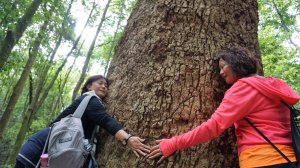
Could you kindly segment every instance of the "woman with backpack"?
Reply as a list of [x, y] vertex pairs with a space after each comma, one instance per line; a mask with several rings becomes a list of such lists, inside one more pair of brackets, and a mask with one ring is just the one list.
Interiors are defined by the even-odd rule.
[[[91, 139], [93, 131], [96, 125], [98, 125], [112, 135], [118, 140], [122, 142], [123, 145], [127, 145], [138, 157], [140, 154], [145, 156], [146, 154], [150, 152], [150, 147], [144, 144], [143, 145], [144, 140], [137, 136], [133, 136], [124, 131], [119, 123], [107, 113], [104, 105], [101, 99], [107, 96], [108, 88], [109, 84], [107, 79], [101, 75], [92, 76], [87, 80], [82, 88], [82, 95], [75, 99], [52, 123], [54, 123], [69, 115], [74, 113], [77, 108], [86, 95], [84, 93], [91, 91], [97, 95], [92, 97], [89, 102], [83, 114], [81, 119], [84, 132], [85, 139]], [[33, 135], [22, 147], [16, 159], [16, 163], [15, 168], [34, 168], [37, 164], [39, 160], [41, 155], [49, 132], [49, 128], [45, 128]]]
[[260, 76], [256, 74], [258, 65], [256, 60], [247, 49], [239, 47], [232, 47], [223, 51], [218, 54], [219, 62], [220, 74], [227, 84], [232, 85], [225, 93], [224, 97], [220, 105], [212, 115], [210, 119], [188, 132], [168, 139], [157, 140], [158, 145], [152, 147], [151, 152], [148, 157], [153, 159], [159, 157], [158, 163], [178, 150], [184, 149], [195, 145], [207, 142], [216, 137], [229, 127], [234, 124], [237, 141], [239, 160], [240, 168], [256, 167], [273, 168], [283, 168], [291, 166], [283, 156], [276, 151], [246, 120], [247, 119], [251, 122], [273, 143], [281, 150], [291, 162], [296, 162], [294, 150], [292, 146], [290, 120], [290, 109], [280, 102], [283, 101], [289, 105], [295, 105], [299, 100], [299, 96], [284, 82], [276, 78]]

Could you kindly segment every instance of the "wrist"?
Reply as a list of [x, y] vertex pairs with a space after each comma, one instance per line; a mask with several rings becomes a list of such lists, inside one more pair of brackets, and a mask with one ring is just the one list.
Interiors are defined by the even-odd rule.
[[175, 144], [172, 143], [172, 141], [168, 141], [169, 139], [165, 140], [163, 140], [158, 144], [162, 154], [164, 157], [168, 157], [174, 153], [177, 149], [175, 148]]
[[125, 136], [121, 141], [124, 146], [126, 146], [128, 142], [128, 141], [133, 135], [130, 134], [126, 134]]

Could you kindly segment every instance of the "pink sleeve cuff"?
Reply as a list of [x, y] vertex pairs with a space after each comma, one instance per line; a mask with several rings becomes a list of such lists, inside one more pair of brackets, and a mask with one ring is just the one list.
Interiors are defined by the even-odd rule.
[[163, 139], [160, 143], [159, 145], [161, 150], [164, 157], [167, 157], [171, 155], [177, 150], [174, 142], [175, 140], [174, 136], [173, 138], [169, 139]]

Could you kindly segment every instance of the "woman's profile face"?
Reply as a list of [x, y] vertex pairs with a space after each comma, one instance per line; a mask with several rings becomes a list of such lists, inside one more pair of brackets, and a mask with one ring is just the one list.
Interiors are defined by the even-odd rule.
[[235, 83], [238, 79], [233, 73], [233, 72], [230, 66], [222, 59], [220, 59], [219, 62], [220, 74], [223, 79], [224, 79], [227, 84], [231, 84]]
[[99, 79], [93, 82], [92, 83], [92, 84], [87, 86], [88, 90], [90, 91], [94, 90], [97, 96], [101, 98], [105, 97], [106, 96], [108, 91], [108, 87], [107, 83], [105, 79]]

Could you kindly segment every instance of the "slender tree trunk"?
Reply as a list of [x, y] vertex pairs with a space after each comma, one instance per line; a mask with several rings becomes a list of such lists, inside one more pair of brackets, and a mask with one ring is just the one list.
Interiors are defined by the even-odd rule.
[[[271, 1], [273, 2], [271, 2], [280, 20], [281, 24], [281, 26], [284, 30], [285, 31], [289, 33], [291, 33], [291, 31], [286, 24], [284, 19], [283, 16], [283, 15], [277, 6], [274, 0]], [[300, 50], [300, 46], [295, 43], [290, 36], [288, 40], [297, 50]]]
[[98, 25], [96, 33], [91, 44], [88, 52], [86, 58], [84, 65], [82, 69], [81, 74], [77, 83], [73, 91], [72, 101], [73, 100], [74, 100], [77, 95], [86, 75], [86, 70], [87, 72], [89, 62], [93, 52], [97, 38], [99, 34], [106, 17], [106, 14], [110, 4], [111, 0], [108, 0], [108, 1], [103, 12], [99, 25]]
[[39, 6], [43, 1], [44, 0], [33, 0], [30, 6], [31, 7], [28, 7], [24, 14], [18, 21], [14, 30], [8, 30], [6, 36], [4, 40], [1, 44], [2, 44], [0, 47], [0, 70], [2, 69], [8, 58], [13, 48], [18, 42], [19, 40], [22, 36], [24, 32], [32, 20], [33, 17]]
[[[22, 125], [17, 136], [16, 143], [13, 151], [11, 155], [10, 162], [8, 163], [13, 163], [14, 159], [16, 156], [24, 140], [26, 132], [27, 132], [31, 125], [33, 121], [34, 116], [35, 116], [37, 111], [38, 111], [45, 100], [46, 99], [49, 92], [62, 69], [66, 63], [68, 58], [67, 56], [60, 66], [56, 71], [53, 78], [51, 80], [47, 87], [45, 88], [41, 94], [37, 95], [34, 96], [32, 101], [29, 106], [25, 114], [25, 117], [23, 118]], [[36, 86], [39, 87], [41, 86]]]
[[[217, 1], [195, 0], [180, 0], [176, 1], [164, 0], [151, 1], [147, 0], [139, 0], [129, 19], [123, 35], [117, 47], [108, 72], [108, 77], [111, 82], [108, 100], [109, 110], [123, 125], [129, 133], [146, 138], [146, 144], [155, 146], [155, 139], [167, 138], [190, 130], [208, 119], [218, 106], [223, 96], [225, 88], [223, 80], [219, 77], [218, 62], [215, 55], [220, 49], [237, 44], [248, 47], [252, 51], [260, 58], [257, 35], [258, 23], [257, 2], [253, 0], [221, 0]], [[234, 131], [229, 129], [212, 141], [177, 152], [159, 165], [152, 160], [136, 157], [133, 153], [116, 141], [107, 141], [103, 147], [99, 146], [101, 150], [98, 160], [102, 167], [199, 167], [203, 168], [210, 167], [238, 167], [238, 159]]]
[[[48, 27], [49, 20], [46, 20], [41, 28], [37, 38], [34, 43], [34, 45], [32, 51], [29, 56], [29, 59], [27, 64], [31, 64], [29, 66], [24, 68], [25, 73], [26, 77], [22, 78], [21, 76], [20, 80], [22, 81], [22, 84], [17, 85], [18, 88], [11, 97], [12, 101], [12, 106], [7, 106], [7, 109], [10, 107], [8, 112], [10, 117], [13, 111], [13, 109], [16, 103], [22, 92], [25, 83], [28, 78], [31, 68], [38, 54], [38, 51], [40, 47], [42, 40], [46, 31], [47, 25]], [[9, 162], [10, 164], [14, 163], [15, 159], [16, 156], [18, 152], [23, 141], [19, 141], [20, 137], [17, 137], [15, 145], [12, 152], [10, 156]], [[23, 138], [24, 140], [25, 134], [27, 132], [23, 132], [22, 135], [23, 136], [21, 139]], [[1, 120], [1, 126], [2, 124], [2, 118]], [[26, 119], [26, 114], [25, 117]], [[23, 76], [23, 72], [22, 75]]]
[[122, 2], [120, 11], [118, 17], [118, 21], [116, 29], [114, 33], [113, 39], [111, 45], [110, 50], [109, 48], [109, 53], [107, 61], [104, 69], [105, 71], [104, 70], [104, 75], [106, 75], [109, 65], [113, 53], [112, 52], [115, 47], [116, 39], [117, 34], [120, 28], [120, 26], [122, 19], [123, 11], [125, 7], [125, 0], [122, 1]]
[[[53, 107], [51, 110], [50, 117], [46, 117], [52, 119], [56, 116], [56, 112], [58, 108], [59, 102], [61, 98], [62, 92], [59, 92], [56, 98], [55, 102], [52, 107]], [[53, 121], [51, 120], [49, 120], [47, 124], [48, 125]]]
[[[62, 88], [66, 88], [65, 87], [70, 76], [71, 72], [73, 69], [73, 68], [75, 65], [77, 59], [80, 54], [82, 48], [85, 41], [85, 39], [81, 44], [75, 55], [75, 59], [74, 59], [72, 64], [69, 68], [66, 74], [65, 79], [62, 85]], [[64, 104], [63, 97], [61, 97], [61, 102], [62, 100], [61, 104], [63, 105], [64, 108]]]
[[[58, 110], [57, 109], [61, 110], [61, 108], [59, 107], [65, 107], [64, 102], [64, 100], [62, 94], [64, 91], [64, 89], [69, 78], [71, 72], [75, 64], [76, 60], [79, 57], [76, 57], [73, 62], [71, 66], [68, 70], [62, 83], [60, 86], [59, 91], [59, 96], [58, 94], [57, 99], [54, 106], [53, 111], [52, 109], [50, 119], [54, 119], [58, 114]], [[80, 55], [77, 53], [79, 53], [83, 45], [83, 42], [80, 47], [77, 52], [76, 56]], [[48, 124], [50, 124], [50, 120]], [[62, 104], [61, 106], [58, 105]]]
[[[31, 125], [33, 121], [33, 119], [37, 112], [40, 108], [46, 99], [50, 90], [53, 86], [60, 72], [61, 72], [67, 61], [67, 60], [71, 54], [71, 51], [64, 60], [62, 64], [59, 66], [50, 82], [43, 90], [43, 92], [40, 88], [40, 91], [42, 91], [42, 93], [34, 96], [25, 114], [25, 116], [22, 122], [22, 125], [17, 137], [16, 144], [11, 156], [10, 163], [14, 162], [13, 161], [12, 159], [16, 156], [24, 140], [26, 132], [27, 132]], [[78, 43], [78, 42], [80, 38], [78, 38], [75, 43]], [[76, 48], [77, 44], [75, 45], [74, 43], [74, 46], [72, 47]], [[41, 86], [37, 86], [38, 88]]]
[[[39, 77], [37, 80], [37, 86], [36, 86], [34, 98], [36, 101], [33, 101], [34, 104], [39, 99], [43, 89], [46, 84], [46, 80], [49, 70], [52, 66], [54, 58], [61, 43], [62, 42], [63, 34], [65, 31], [66, 24], [68, 16], [70, 13], [71, 8], [74, 0], [71, 0], [67, 10], [64, 16], [64, 18], [61, 24], [61, 29], [57, 31], [61, 33], [58, 33], [59, 36], [56, 42], [54, 49], [53, 49], [48, 62], [43, 68], [41, 71], [42, 71], [41, 75], [39, 75]], [[76, 48], [77, 43], [75, 43], [75, 47], [72, 48]], [[68, 54], [67, 59], [69, 56]]]
[[[60, 101], [63, 101], [62, 93], [64, 92], [64, 89], [69, 78], [71, 72], [74, 66], [80, 52], [83, 46], [84, 42], [82, 42], [78, 50], [77, 49], [77, 54], [74, 55], [76, 56], [71, 66], [68, 70], [62, 83], [59, 88], [59, 96], [58, 94], [57, 99], [54, 106], [53, 111], [52, 109], [50, 119], [53, 119], [56, 115], [57, 117], [57, 110], [55, 110], [60, 108], [58, 108]], [[64, 104], [63, 102], [60, 103]], [[48, 124], [50, 124], [49, 122]]]
[[[11, 96], [13, 87], [11, 86], [9, 86], [8, 90], [7, 90], [3, 99], [2, 100], [1, 107], [6, 107], [7, 106], [7, 102], [10, 94]], [[2, 116], [3, 111], [2, 110], [4, 109], [1, 109], [0, 112], [0, 116]]]
[[34, 43], [34, 45], [31, 52], [30, 52], [28, 60], [24, 68], [20, 78], [15, 86], [13, 90], [13, 92], [10, 98], [3, 115], [0, 121], [0, 138], [1, 140], [4, 133], [5, 127], [6, 127], [11, 116], [13, 112], [15, 106], [23, 90], [25, 83], [28, 78], [31, 68], [37, 56], [39, 47], [43, 38], [43, 34], [44, 34], [48, 25], [48, 21], [45, 21], [41, 28], [39, 33]]
[[[97, 6], [96, 2], [94, 0], [93, 5], [93, 6], [86, 21], [85, 25], [79, 36], [77, 38], [71, 49], [67, 55], [68, 58], [71, 54], [72, 54], [73, 50], [77, 48], [77, 46], [81, 38], [84, 31], [88, 25], [89, 22], [92, 17], [93, 12]], [[74, 61], [76, 60], [78, 55], [79, 55], [81, 49], [84, 42], [83, 41], [79, 49], [78, 50], [77, 54], [75, 54], [76, 57]], [[76, 62], [73, 62], [73, 66], [74, 64]]]

